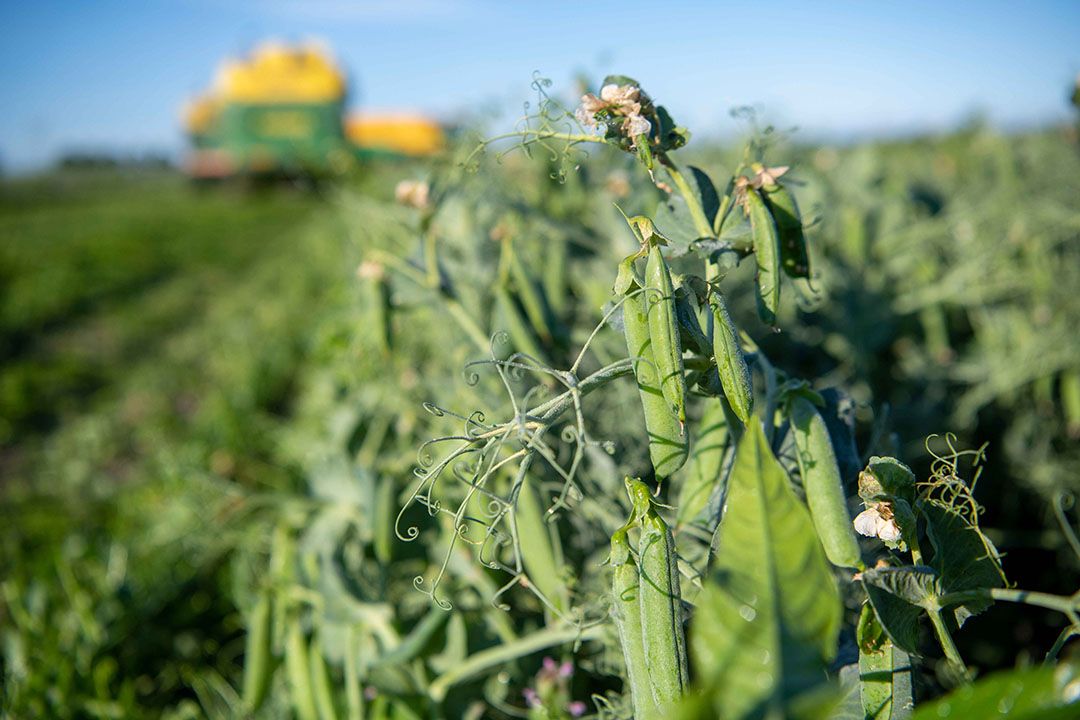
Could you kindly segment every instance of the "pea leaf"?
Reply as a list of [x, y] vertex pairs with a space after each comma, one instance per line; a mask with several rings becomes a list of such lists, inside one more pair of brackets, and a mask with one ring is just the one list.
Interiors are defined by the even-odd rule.
[[[703, 239], [694, 226], [687, 203], [678, 192], [673, 192], [659, 205], [653, 221], [658, 229], [671, 240], [672, 250], [670, 255], [676, 257], [688, 254], [692, 249], [692, 244]], [[719, 199], [714, 185], [708, 175], [698, 168], [690, 166], [684, 176], [702, 207], [707, 219], [711, 225], [719, 209]]]
[[883, 628], [893, 643], [906, 652], [918, 654], [919, 619], [924, 607], [934, 604], [940, 592], [937, 577], [931, 568], [913, 566], [896, 568], [877, 568], [863, 572], [861, 578], [869, 600]]
[[717, 553], [711, 573], [700, 596], [689, 634], [697, 670], [716, 715], [728, 718], [753, 718], [767, 715], [792, 716], [797, 697], [819, 689], [825, 679], [824, 668], [835, 653], [842, 608], [835, 582], [805, 506], [794, 495], [787, 476], [771, 452], [759, 422], [750, 422], [737, 447], [735, 463], [729, 480], [727, 508], [719, 530]]
[[1065, 720], [1080, 715], [1080, 670], [1075, 663], [1064, 663], [1056, 667], [1041, 666], [1036, 668], [1017, 670], [992, 674], [931, 703], [921, 706], [914, 716], [914, 720], [929, 720], [941, 718], [1000, 718], [1012, 720]]
[[[941, 584], [946, 592], [955, 592], [980, 588], [1005, 587], [1005, 578], [1000, 564], [998, 552], [992, 542], [975, 527], [969, 525], [956, 510], [935, 502], [928, 502], [921, 506], [921, 512], [926, 520], [927, 534], [934, 549], [931, 565], [941, 578]], [[993, 603], [990, 599], [970, 601], [954, 609], [957, 624], [961, 626], [967, 618], [984, 610]]]

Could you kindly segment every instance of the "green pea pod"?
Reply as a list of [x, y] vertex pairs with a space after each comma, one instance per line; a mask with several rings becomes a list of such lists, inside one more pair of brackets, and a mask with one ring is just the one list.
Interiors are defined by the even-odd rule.
[[685, 404], [686, 390], [679, 327], [675, 310], [675, 293], [669, 269], [658, 244], [653, 244], [649, 252], [646, 268], [646, 298], [649, 332], [652, 342], [653, 354], [659, 373], [662, 393], [681, 424], [686, 422]]
[[722, 470], [724, 456], [730, 443], [730, 435], [725, 411], [721, 398], [707, 399], [705, 410], [699, 424], [699, 430], [693, 444], [693, 453], [690, 460], [689, 471], [684, 477], [678, 498], [677, 525], [682, 526], [692, 521], [705, 510], [719, 483], [725, 479]]
[[359, 645], [357, 635], [357, 627], [353, 625], [346, 626], [344, 665], [347, 715], [348, 720], [364, 720], [364, 708], [362, 696], [360, 672], [358, 664]]
[[516, 252], [511, 251], [509, 264], [510, 274], [512, 278], [526, 316], [540, 339], [545, 343], [551, 343], [553, 336], [553, 331], [550, 319], [551, 314], [541, 290], [537, 282]]
[[671, 411], [661, 392], [648, 324], [645, 296], [645, 292], [638, 292], [627, 297], [623, 303], [624, 330], [629, 357], [635, 360], [634, 370], [644, 413], [650, 459], [657, 477], [668, 478], [685, 463], [689, 451], [688, 436], [682, 425]]
[[1070, 433], [1074, 435], [1080, 434], [1080, 370], [1067, 370], [1060, 375], [1060, 397], [1067, 428]]
[[526, 354], [540, 361], [545, 361], [546, 357], [531, 329], [525, 321], [506, 287], [499, 285], [494, 290], [495, 295], [497, 324], [495, 329], [507, 331], [514, 351]]
[[907, 653], [894, 645], [879, 623], [869, 603], [863, 605], [857, 627], [856, 636], [859, 653], [859, 680], [860, 698], [865, 719], [873, 720], [897, 720], [910, 717], [912, 710], [911, 664]]
[[648, 662], [644, 649], [640, 606], [638, 597], [640, 586], [640, 577], [637, 565], [631, 555], [626, 526], [616, 531], [611, 538], [612, 594], [612, 614], [622, 648], [635, 718], [639, 720], [658, 720], [662, 717], [655, 703], [649, 683]]
[[713, 352], [724, 393], [732, 409], [740, 420], [745, 424], [749, 422], [754, 404], [752, 377], [741, 347], [735, 326], [722, 296], [715, 291], [710, 297], [714, 320], [713, 335]]
[[557, 610], [562, 611], [569, 607], [568, 588], [565, 577], [557, 533], [553, 533], [544, 518], [544, 510], [535, 487], [536, 478], [528, 477], [519, 492], [515, 515], [516, 530], [520, 544], [522, 560], [529, 579], [536, 588]]
[[562, 317], [565, 312], [568, 298], [567, 273], [567, 257], [569, 241], [562, 233], [555, 233], [545, 242], [546, 252], [543, 280], [544, 291], [553, 312]]
[[303, 629], [298, 617], [294, 615], [290, 619], [285, 640], [285, 665], [290, 697], [296, 717], [300, 720], [319, 720], [313, 687], [311, 680], [308, 648]]
[[709, 341], [702, 328], [696, 310], [696, 301], [691, 298], [693, 292], [685, 287], [675, 289], [675, 307], [676, 317], [679, 325], [680, 341], [682, 345], [707, 357], [712, 351]]
[[790, 402], [789, 415], [805, 492], [814, 526], [829, 560], [839, 567], [862, 567], [861, 555], [846, 502], [840, 473], [834, 450], [824, 420], [807, 398], [797, 396]]
[[640, 519], [642, 529], [639, 541], [639, 564], [641, 577], [639, 595], [644, 652], [649, 662], [648, 667], [650, 687], [657, 706], [669, 712], [682, 695], [688, 684], [688, 663], [686, 653], [681, 594], [673, 536], [665, 522], [653, 508]]
[[385, 270], [381, 264], [373, 261], [365, 261], [358, 267], [357, 274], [360, 279], [362, 307], [366, 314], [364, 319], [365, 327], [381, 353], [385, 355], [389, 353], [392, 345], [390, 293]]
[[394, 519], [396, 515], [395, 504], [395, 479], [393, 475], [388, 474], [378, 478], [375, 502], [373, 550], [378, 562], [388, 567], [393, 560], [394, 536]]
[[758, 313], [764, 323], [775, 326], [780, 296], [780, 255], [779, 238], [776, 224], [760, 194], [754, 188], [746, 187], [745, 192], [746, 211], [750, 218], [753, 246], [757, 264], [756, 282], [758, 293]]
[[247, 712], [254, 713], [260, 708], [265, 698], [273, 672], [272, 641], [272, 593], [268, 590], [262, 590], [259, 595], [248, 622], [245, 646], [242, 692], [242, 701]]
[[763, 187], [765, 193], [764, 198], [777, 227], [780, 243], [781, 268], [789, 277], [809, 279], [810, 275], [810, 266], [808, 250], [802, 220], [794, 197], [787, 188], [781, 185]]
[[329, 673], [322, 651], [321, 643], [318, 639], [313, 639], [309, 649], [310, 670], [313, 693], [318, 714], [320, 720], [337, 720], [337, 714], [334, 702]]

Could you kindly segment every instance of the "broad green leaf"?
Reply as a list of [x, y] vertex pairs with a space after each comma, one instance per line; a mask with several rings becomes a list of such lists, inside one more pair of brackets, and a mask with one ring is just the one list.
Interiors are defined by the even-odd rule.
[[[690, 209], [685, 200], [678, 192], [673, 192], [658, 206], [654, 219], [656, 228], [670, 240], [672, 250], [668, 255], [675, 257], [687, 254], [691, 248], [691, 243], [701, 240], [705, 240], [697, 230], [691, 217]], [[713, 183], [703, 171], [690, 165], [683, 174], [694, 195], [698, 200], [711, 226], [719, 207], [719, 200]]]
[[944, 717], [962, 720], [988, 718], [1001, 718], [1011, 720], [1063, 720], [1080, 717], [1080, 673], [1075, 663], [1064, 663], [1056, 667], [1043, 666], [1031, 669], [1017, 670], [992, 674], [971, 685], [965, 686], [942, 698], [920, 707], [913, 720], [937, 720]]
[[707, 219], [712, 224], [719, 210], [720, 202], [715, 186], [710, 177], [702, 170], [695, 166], [687, 166], [689, 180], [696, 191]]
[[[1005, 587], [1005, 578], [1000, 564], [998, 552], [992, 542], [976, 528], [969, 525], [957, 511], [935, 502], [928, 502], [921, 507], [922, 514], [926, 520], [927, 533], [934, 549], [931, 565], [937, 572], [945, 593], [982, 588]], [[993, 603], [990, 599], [967, 602], [954, 610], [958, 625], [962, 625], [967, 618], [984, 610]]]
[[656, 227], [661, 230], [671, 243], [670, 257], [679, 257], [688, 253], [692, 243], [699, 239], [686, 202], [680, 195], [673, 193], [658, 206], [654, 219]]
[[889, 638], [899, 647], [909, 653], [918, 653], [919, 619], [925, 607], [936, 602], [936, 598], [940, 593], [936, 576], [931, 569], [918, 567], [870, 569], [862, 573], [862, 582], [871, 605]]
[[691, 628], [691, 643], [700, 684], [712, 698], [715, 713], [727, 719], [784, 716], [797, 697], [817, 688], [825, 681], [824, 668], [835, 653], [842, 609], [835, 582], [805, 506], [795, 496], [787, 476], [771, 452], [759, 422], [753, 420], [740, 441], [729, 482], [727, 508], [718, 534], [718, 549], [710, 575], [700, 596]]

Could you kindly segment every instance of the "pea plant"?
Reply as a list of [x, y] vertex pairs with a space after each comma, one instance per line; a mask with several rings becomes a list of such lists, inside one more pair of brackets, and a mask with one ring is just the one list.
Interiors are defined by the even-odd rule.
[[[435, 426], [453, 428], [424, 443], [397, 518], [396, 535], [406, 545], [430, 531], [430, 567], [412, 582], [441, 614], [454, 610], [454, 594], [471, 571], [495, 580], [486, 613], [499, 637], [428, 679], [425, 693], [434, 713], [459, 686], [489, 676], [488, 703], [503, 715], [532, 717], [745, 718], [1071, 717], [1080, 687], [1067, 644], [1080, 630], [1080, 598], [1018, 589], [1010, 584], [1002, 556], [982, 528], [975, 492], [984, 450], [957, 450], [953, 437], [930, 437], [931, 472], [921, 479], [890, 451], [878, 432], [860, 454], [844, 393], [789, 373], [736, 324], [729, 299], [742, 284], [752, 284], [760, 328], [779, 333], [782, 297], [813, 298], [818, 282], [790, 168], [768, 163], [769, 142], [757, 137], [719, 190], [707, 172], [678, 158], [690, 135], [631, 78], [614, 75], [570, 112], [536, 83], [540, 103], [515, 130], [482, 142], [463, 164], [480, 171], [483, 152], [502, 141], [545, 162], [552, 186], [531, 202], [507, 203], [491, 217], [471, 217], [472, 237], [498, 250], [466, 269], [440, 235], [449, 221], [440, 214], [460, 199], [470, 178], [451, 168], [427, 185], [400, 186], [399, 199], [417, 209], [421, 248], [412, 258], [380, 250], [363, 272], [380, 283], [401, 283], [427, 295], [485, 358], [467, 364], [463, 387], [445, 391], [468, 410], [434, 399], [425, 406]], [[1004, 675], [980, 678], [955, 641], [967, 621], [1001, 601], [1059, 610], [1065, 627], [1042, 661]], [[626, 187], [596, 199], [557, 190], [622, 152], [630, 156], [644, 193], [613, 171]], [[508, 691], [506, 669], [542, 651], [555, 654], [521, 693]], [[566, 220], [575, 212], [612, 213], [618, 223], [597, 221], [584, 230]], [[572, 280], [577, 272], [611, 279], [601, 295]], [[1080, 543], [1062, 510], [1062, 531], [1079, 551]], [[594, 159], [584, 148], [604, 146], [614, 152]], [[391, 311], [382, 291], [375, 297], [381, 313]]]
[[[690, 135], [631, 78], [610, 77], [571, 114], [538, 85], [540, 108], [513, 132], [485, 141], [466, 161], [477, 166], [483, 148], [516, 137], [515, 149], [549, 155], [554, 177], [565, 180], [567, 163], [585, 164], [582, 147], [600, 145], [628, 152], [665, 197], [652, 217], [618, 208], [636, 249], [610, 268], [611, 293], [599, 321], [573, 354], [554, 317], [565, 300], [545, 292], [562, 286], [546, 282], [514, 252], [513, 235], [527, 231], [524, 223], [503, 223], [488, 358], [469, 365], [467, 381], [480, 392], [484, 371], [496, 377], [511, 405], [505, 417], [428, 405], [434, 417], [459, 421], [460, 431], [432, 439], [420, 449], [416, 480], [399, 517], [399, 539], [413, 542], [421, 531], [408, 512], [419, 505], [444, 529], [443, 559], [414, 584], [442, 609], [452, 607], [441, 586], [459, 545], [505, 582], [490, 601], [506, 611], [522, 589], [542, 608], [543, 627], [481, 653], [431, 683], [436, 702], [456, 683], [545, 648], [566, 647], [585, 657], [596, 642], [616, 654], [591, 670], [623, 679], [621, 686], [596, 679], [590, 703], [598, 717], [681, 718], [909, 717], [918, 702], [920, 717], [979, 717], [983, 710], [1010, 717], [1065, 717], [1080, 696], [1080, 680], [1061, 652], [1080, 629], [1080, 596], [1049, 596], [1010, 586], [1000, 554], [982, 530], [974, 491], [983, 451], [957, 451], [952, 437], [927, 440], [935, 459], [930, 477], [921, 480], [899, 459], [855, 452], [853, 429], [833, 390], [822, 390], [775, 365], [733, 321], [726, 298], [732, 283], [751, 280], [738, 268], [752, 262], [758, 320], [775, 330], [784, 290], [806, 297], [815, 293], [810, 250], [787, 167], [766, 164], [767, 142], [752, 141], [720, 193], [706, 172], [675, 160]], [[1060, 611], [1068, 622], [1041, 665], [978, 681], [953, 639], [969, 618], [997, 602], [1023, 602]], [[636, 382], [639, 411], [623, 405], [617, 442], [601, 435], [612, 420], [597, 418], [595, 398]], [[936, 687], [960, 689], [923, 706], [912, 675], [936, 669]], [[569, 710], [530, 693], [535, 717], [564, 717]], [[473, 338], [482, 335], [443, 285], [450, 313]], [[430, 238], [424, 258], [429, 276], [439, 276], [437, 242]], [[541, 270], [563, 274], [571, 260], [563, 253]], [[853, 518], [848, 498], [856, 491], [864, 509]], [[621, 333], [624, 353], [603, 339]], [[1063, 530], [1076, 546], [1076, 535], [1065, 520]], [[560, 530], [585, 525], [575, 537]]]

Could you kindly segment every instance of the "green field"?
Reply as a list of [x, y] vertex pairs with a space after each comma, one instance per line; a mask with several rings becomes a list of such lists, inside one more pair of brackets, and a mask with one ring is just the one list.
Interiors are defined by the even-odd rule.
[[[685, 212], [625, 154], [599, 147], [588, 157], [515, 154], [464, 174], [453, 162], [374, 168], [363, 178], [313, 192], [286, 187], [197, 187], [165, 171], [66, 171], [0, 182], [0, 607], [0, 716], [16, 718], [249, 717], [244, 678], [261, 599], [267, 602], [268, 686], [256, 717], [349, 718], [570, 717], [570, 700], [587, 703], [590, 717], [629, 717], [621, 654], [608, 618], [608, 539], [628, 514], [622, 475], [649, 473], [637, 390], [627, 378], [589, 396], [580, 426], [568, 419], [548, 436], [517, 522], [545, 541], [526, 545], [468, 487], [473, 465], [453, 466], [426, 497], [415, 489], [447, 444], [418, 447], [435, 437], [457, 440], [556, 393], [581, 346], [591, 343], [580, 377], [627, 356], [622, 333], [600, 324], [620, 260], [636, 246], [615, 206], [650, 215], [675, 244], [685, 243]], [[849, 492], [868, 455], [897, 455], [923, 477], [932, 469], [926, 436], [955, 431], [961, 449], [990, 444], [976, 491], [983, 530], [1003, 554], [1007, 578], [1021, 587], [1064, 596], [1075, 593], [1080, 562], [1056, 516], [1076, 525], [1071, 497], [1080, 490], [1080, 295], [1080, 147], [1064, 130], [1006, 136], [978, 127], [944, 137], [838, 148], [778, 142], [768, 149], [776, 164], [792, 165], [820, 294], [796, 299], [786, 283], [776, 333], [756, 319], [753, 264], [741, 264], [724, 280], [734, 321], [781, 373], [835, 389], [852, 420], [851, 457], [840, 456]], [[957, 634], [958, 652], [981, 674], [1041, 660], [1064, 626], [1060, 613], [999, 603]], [[427, 216], [390, 201], [397, 179], [433, 176], [436, 210]], [[707, 562], [713, 524], [679, 524], [678, 549], [687, 573]], [[500, 373], [469, 360], [507, 357], [502, 330], [513, 347], [538, 355], [543, 372]], [[720, 183], [733, 171], [742, 147], [685, 150]], [[918, 699], [941, 696], [959, 680], [929, 661], [914, 676]], [[470, 541], [451, 510], [495, 540], [489, 557]], [[862, 592], [848, 581], [841, 591], [845, 622], [854, 625]], [[660, 499], [674, 505], [690, 470], [665, 481]], [[836, 667], [859, 659], [853, 635], [842, 635]], [[553, 676], [543, 655], [575, 664], [573, 677]], [[513, 472], [491, 478], [495, 500], [513, 487]], [[524, 700], [524, 687], [542, 690], [544, 714]], [[695, 395], [688, 415], [697, 423], [705, 398]], [[357, 277], [365, 260], [386, 275]], [[919, 649], [940, 657], [926, 632]]]

